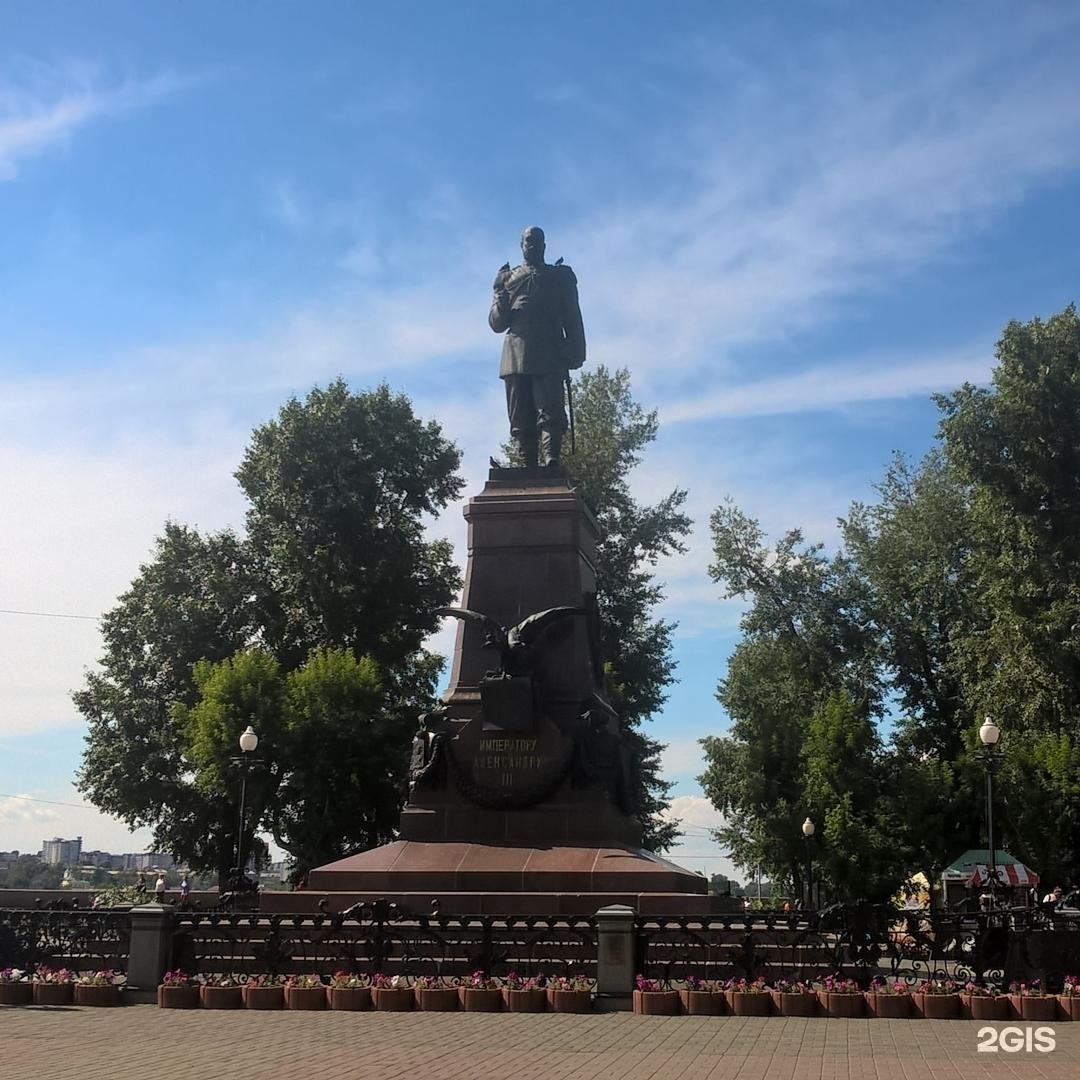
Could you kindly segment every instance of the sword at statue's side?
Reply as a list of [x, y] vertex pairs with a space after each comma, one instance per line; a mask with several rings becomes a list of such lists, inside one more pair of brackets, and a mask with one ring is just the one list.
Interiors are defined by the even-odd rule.
[[572, 383], [569, 371], [566, 372], [565, 382], [567, 393], [568, 410], [569, 420], [570, 450], [572, 454], [576, 452], [574, 411], [573, 400]]

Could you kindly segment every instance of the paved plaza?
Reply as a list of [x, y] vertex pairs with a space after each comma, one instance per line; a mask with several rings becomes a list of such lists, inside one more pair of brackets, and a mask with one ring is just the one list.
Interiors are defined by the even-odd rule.
[[623, 1013], [582, 1016], [502, 1014], [289, 1013], [164, 1011], [148, 1004], [115, 1010], [0, 1008], [0, 1080], [293, 1080], [370, 1078], [424, 1080], [675, 1080], [739, 1077], [748, 1080], [860, 1080], [979, 1080], [983, 1077], [1080, 1077], [1080, 1023], [1055, 1025], [1056, 1048], [1049, 1052], [976, 1052], [979, 1023], [963, 1021], [815, 1020], [769, 1018], [640, 1017]]

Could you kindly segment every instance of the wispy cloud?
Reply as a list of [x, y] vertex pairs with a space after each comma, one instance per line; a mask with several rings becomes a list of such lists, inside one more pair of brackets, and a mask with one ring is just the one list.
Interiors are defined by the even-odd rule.
[[69, 139], [75, 132], [101, 117], [152, 104], [192, 81], [169, 72], [142, 79], [108, 80], [83, 65], [70, 64], [57, 68], [39, 64], [22, 64], [18, 74], [0, 80], [0, 181], [14, 179], [23, 160]]
[[917, 361], [880, 356], [863, 358], [858, 363], [807, 369], [791, 375], [720, 387], [711, 393], [673, 402], [664, 406], [661, 413], [663, 421], [670, 423], [729, 417], [741, 417], [814, 411], [865, 402], [927, 396], [934, 392], [950, 390], [966, 382], [988, 382], [993, 361], [991, 345], [984, 348]]

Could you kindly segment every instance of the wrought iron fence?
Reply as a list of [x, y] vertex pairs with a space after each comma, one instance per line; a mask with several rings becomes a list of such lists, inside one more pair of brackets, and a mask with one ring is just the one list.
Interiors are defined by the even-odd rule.
[[1013, 980], [1038, 978], [1055, 990], [1064, 974], [1080, 971], [1080, 917], [1031, 911], [962, 913], [854, 905], [807, 913], [748, 913], [703, 917], [639, 918], [636, 922], [636, 966], [639, 973], [673, 986], [693, 977], [721, 981], [731, 978], [800, 979], [808, 982], [831, 973], [851, 977], [864, 987], [876, 976], [903, 980], [913, 985], [931, 977], [1005, 985]]
[[13, 967], [28, 970], [40, 964], [82, 971], [111, 969], [118, 971], [126, 971], [130, 933], [130, 919], [126, 912], [0, 909], [0, 968]]
[[339, 971], [456, 977], [478, 970], [495, 976], [513, 971], [523, 974], [562, 974], [571, 971], [595, 978], [598, 941], [594, 917], [417, 916], [388, 905], [374, 904], [335, 914], [273, 916], [189, 913], [177, 916], [173, 944], [173, 964], [195, 973], [282, 974], [304, 971], [329, 975]]

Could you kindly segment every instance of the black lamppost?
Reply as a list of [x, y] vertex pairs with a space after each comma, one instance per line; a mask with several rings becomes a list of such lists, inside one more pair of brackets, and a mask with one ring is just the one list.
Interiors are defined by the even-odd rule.
[[977, 755], [984, 765], [986, 774], [986, 815], [988, 843], [990, 852], [990, 894], [992, 907], [997, 907], [997, 888], [998, 884], [995, 845], [993, 827], [993, 776], [1002, 759], [998, 743], [1001, 733], [999, 727], [987, 716], [979, 730], [979, 737], [983, 748]]
[[813, 894], [813, 873], [812, 864], [811, 843], [815, 830], [815, 824], [808, 816], [802, 825], [802, 830], [806, 844], [807, 868], [807, 911], [814, 908]]
[[250, 724], [239, 737], [239, 746], [242, 753], [232, 758], [231, 762], [241, 770], [241, 777], [236, 865], [237, 869], [237, 888], [241, 887], [244, 876], [243, 843], [247, 775], [251, 767], [257, 760], [253, 755], [260, 740]]

